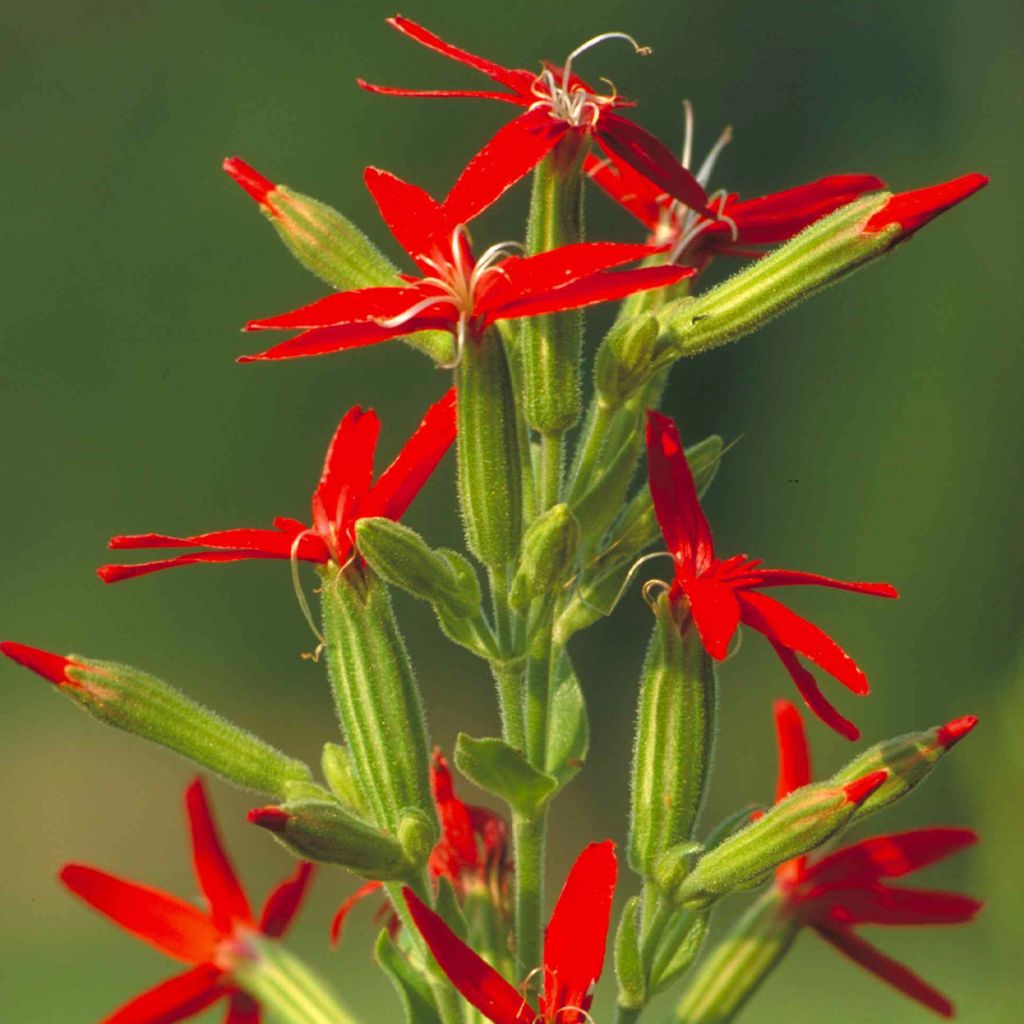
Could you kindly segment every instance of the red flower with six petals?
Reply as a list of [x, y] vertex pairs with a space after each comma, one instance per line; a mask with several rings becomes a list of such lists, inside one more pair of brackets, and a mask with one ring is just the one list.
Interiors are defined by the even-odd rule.
[[[979, 836], [967, 828], [931, 827], [875, 837], [847, 846], [817, 859], [799, 857], [777, 868], [777, 885], [792, 912], [838, 950], [914, 1000], [947, 1017], [954, 1015], [951, 1001], [903, 965], [893, 960], [855, 933], [854, 927], [866, 924], [900, 926], [954, 924], [972, 920], [983, 904], [961, 894], [892, 887], [884, 882], [933, 864], [976, 842]], [[811, 781], [810, 757], [801, 716], [794, 705], [779, 699], [774, 706], [779, 763], [777, 802]], [[954, 742], [973, 726], [974, 719], [963, 719], [964, 727], [951, 733], [950, 743]]]
[[623, 33], [605, 33], [581, 45], [569, 56], [563, 69], [545, 62], [542, 72], [507, 68], [451, 45], [402, 15], [387, 19], [390, 25], [422, 45], [483, 74], [506, 91], [455, 90], [416, 90], [379, 86], [357, 79], [359, 85], [368, 91], [395, 96], [440, 98], [463, 97], [491, 99], [527, 108], [499, 131], [469, 163], [445, 202], [463, 221], [490, 204], [532, 169], [566, 137], [577, 139], [579, 145], [592, 136], [613, 162], [631, 168], [686, 205], [711, 217], [704, 189], [659, 140], [615, 110], [635, 105], [616, 94], [602, 95], [572, 72], [571, 64], [578, 55], [596, 43], [613, 37], [628, 40], [639, 53], [649, 52]]
[[142, 994], [105, 1019], [105, 1024], [158, 1024], [192, 1017], [222, 998], [230, 1000], [225, 1024], [258, 1024], [261, 1016], [258, 1003], [232, 982], [233, 965], [252, 955], [247, 939], [256, 934], [278, 939], [284, 934], [299, 908], [314, 871], [314, 865], [303, 861], [292, 877], [272, 890], [257, 921], [219, 838], [201, 780], [194, 781], [185, 792], [196, 877], [209, 907], [208, 914], [177, 898], [81, 864], [67, 864], [60, 873], [61, 881], [75, 894], [128, 931], [172, 958], [193, 966]]
[[413, 919], [440, 966], [461, 994], [493, 1024], [581, 1024], [591, 1004], [594, 986], [602, 971], [617, 865], [613, 842], [607, 841], [586, 846], [571, 869], [546, 929], [543, 953], [543, 981], [538, 1014], [523, 995], [451, 931], [448, 926], [409, 889], [403, 891]]
[[714, 659], [723, 661], [740, 621], [767, 637], [809, 707], [823, 722], [849, 739], [857, 739], [860, 732], [825, 699], [812, 675], [798, 660], [797, 654], [806, 657], [859, 696], [869, 692], [868, 681], [859, 666], [829, 636], [779, 602], [757, 592], [775, 586], [816, 585], [890, 598], [899, 596], [888, 583], [845, 582], [806, 572], [760, 568], [761, 562], [740, 554], [721, 561], [715, 555], [713, 538], [697, 495], [674, 421], [658, 412], [648, 411], [647, 436], [650, 489], [657, 518], [676, 567], [670, 595], [674, 601], [685, 602], [705, 648]]
[[115, 550], [173, 547], [200, 547], [210, 549], [137, 565], [104, 565], [97, 570], [103, 582], [114, 582], [181, 565], [266, 558], [293, 559], [325, 564], [332, 560], [343, 567], [354, 554], [355, 524], [362, 517], [381, 516], [397, 520], [406, 510], [454, 440], [456, 429], [455, 394], [452, 388], [433, 406], [392, 464], [372, 483], [373, 463], [380, 424], [375, 412], [354, 407], [343, 417], [327, 451], [323, 472], [312, 499], [312, 527], [290, 518], [275, 518], [273, 529], [236, 528], [182, 538], [155, 533], [113, 537], [108, 546]]
[[614, 272], [610, 270], [660, 251], [657, 247], [615, 243], [577, 243], [528, 257], [510, 256], [505, 245], [491, 246], [476, 259], [471, 252], [464, 224], [486, 204], [454, 214], [449, 204], [439, 204], [423, 190], [379, 169], [368, 168], [363, 177], [387, 226], [421, 272], [422, 277], [404, 276], [405, 285], [365, 288], [337, 293], [283, 315], [250, 322], [245, 330], [297, 329], [303, 332], [259, 355], [241, 357], [240, 362], [318, 355], [372, 344], [424, 330], [449, 330], [457, 338], [457, 353], [468, 338], [478, 340], [495, 321], [535, 316], [623, 298], [638, 291], [670, 285], [694, 272], [688, 267], [653, 267]]

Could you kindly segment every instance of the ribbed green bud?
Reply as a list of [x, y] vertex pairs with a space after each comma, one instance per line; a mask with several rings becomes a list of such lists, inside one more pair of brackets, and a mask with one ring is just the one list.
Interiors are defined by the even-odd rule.
[[361, 518], [356, 525], [357, 545], [359, 552], [382, 578], [419, 598], [442, 605], [449, 614], [461, 618], [480, 613], [480, 590], [475, 574], [456, 573], [449, 559], [429, 547], [424, 539], [413, 529], [387, 518]]
[[745, 336], [778, 315], [889, 250], [901, 231], [898, 223], [881, 230], [867, 232], [862, 229], [873, 214], [885, 206], [890, 197], [886, 192], [860, 198], [810, 225], [797, 236], [716, 287], [693, 299], [682, 299], [668, 305], [658, 314], [669, 348], [660, 361], [663, 366], [680, 357], [694, 355]]
[[[528, 425], [542, 434], [559, 435], [572, 428], [578, 420], [581, 408], [580, 367], [584, 315], [580, 309], [526, 319], [522, 322], [520, 347], [525, 384], [525, 417]], [[527, 251], [531, 255], [579, 242], [583, 237], [583, 186], [582, 163], [587, 147], [579, 133], [570, 132], [535, 169], [527, 230]]]
[[639, 911], [640, 897], [634, 896], [627, 903], [623, 910], [615, 939], [615, 969], [618, 982], [618, 1005], [627, 1010], [636, 1010], [643, 1007], [647, 998], [647, 990], [645, 972], [641, 956], [637, 922]]
[[582, 544], [588, 545], [599, 540], [622, 510], [628, 489], [643, 448], [643, 434], [639, 429], [629, 433], [617, 451], [601, 462], [592, 475], [592, 480], [586, 492], [577, 500], [572, 502], [573, 511], [579, 521]]
[[457, 452], [459, 491], [468, 547], [485, 566], [497, 569], [512, 563], [517, 556], [522, 527], [521, 458], [514, 391], [503, 344], [497, 332], [491, 330], [479, 341], [468, 341], [456, 372], [458, 423]]
[[830, 781], [834, 786], [847, 783], [878, 770], [888, 770], [890, 776], [854, 812], [851, 824], [899, 800], [924, 780], [947, 752], [977, 725], [977, 717], [965, 716], [944, 725], [920, 732], [910, 733], [881, 742], [866, 750], [833, 775]]
[[670, 848], [691, 840], [707, 786], [714, 742], [717, 705], [717, 686], [714, 665], [691, 621], [685, 623], [682, 632], [669, 596], [663, 593], [656, 605], [656, 621], [641, 676], [638, 719], [633, 758], [630, 816], [629, 857], [631, 867], [644, 878], [652, 877], [658, 858]]
[[289, 783], [311, 782], [311, 771], [304, 763], [287, 756], [253, 734], [237, 726], [194, 701], [170, 685], [149, 674], [125, 665], [72, 654], [66, 659], [9, 642], [4, 644], [4, 654], [53, 681], [61, 692], [99, 721], [167, 747], [240, 787], [284, 798]]
[[672, 893], [672, 900], [681, 907], [695, 909], [706, 907], [722, 896], [757, 886], [767, 879], [780, 864], [810, 851], [834, 835], [848, 824], [856, 809], [887, 777], [885, 771], [878, 771], [839, 787], [828, 783], [806, 786], [796, 791], [756, 821], [728, 838], [701, 858]]
[[659, 940], [650, 977], [650, 995], [655, 995], [667, 988], [690, 967], [701, 950], [707, 936], [710, 918], [710, 911], [681, 911], [676, 914]]
[[403, 809], [416, 808], [432, 818], [434, 814], [428, 779], [429, 744], [423, 707], [409, 657], [395, 621], [387, 588], [371, 569], [353, 566], [343, 572], [331, 565], [322, 570], [321, 598], [326, 661], [337, 711], [351, 759], [353, 773], [363, 800], [376, 824], [392, 833], [396, 832]]
[[302, 858], [339, 865], [362, 877], [378, 880], [408, 879], [422, 866], [410, 859], [400, 842], [392, 835], [357, 818], [334, 801], [294, 800], [281, 805], [255, 809], [248, 814], [250, 822], [268, 830], [293, 853]]
[[615, 323], [598, 349], [595, 359], [595, 385], [601, 401], [610, 408], [619, 408], [651, 379], [658, 339], [661, 328], [658, 319], [653, 313], [648, 312]]
[[525, 611], [532, 599], [551, 592], [560, 586], [571, 576], [580, 538], [579, 522], [566, 504], [557, 504], [534, 521], [524, 535], [519, 563], [510, 587], [509, 604], [519, 611]]
[[324, 778], [334, 797], [346, 808], [361, 816], [366, 816], [368, 812], [356, 781], [352, 759], [349, 752], [343, 745], [335, 743], [325, 743], [321, 759], [321, 768]]
[[432, 851], [438, 840], [438, 828], [435, 820], [417, 809], [405, 809], [401, 815], [397, 834], [398, 840], [408, 860], [418, 867], [425, 866]]

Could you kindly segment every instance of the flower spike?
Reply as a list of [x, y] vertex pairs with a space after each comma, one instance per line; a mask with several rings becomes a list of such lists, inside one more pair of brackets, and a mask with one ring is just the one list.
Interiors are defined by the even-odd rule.
[[776, 586], [813, 585], [890, 598], [899, 596], [890, 584], [841, 581], [811, 573], [760, 568], [761, 562], [740, 554], [723, 560], [716, 557], [713, 538], [701, 507], [674, 421], [656, 411], [649, 411], [647, 438], [650, 486], [655, 512], [676, 567], [670, 594], [673, 601], [688, 612], [708, 653], [718, 661], [725, 658], [736, 630], [741, 622], [766, 636], [809, 706], [821, 720], [850, 740], [859, 736], [855, 726], [840, 715], [822, 695], [812, 674], [799, 662], [798, 654], [809, 659], [857, 695], [868, 693], [868, 682], [861, 669], [827, 634], [780, 603], [757, 591]]

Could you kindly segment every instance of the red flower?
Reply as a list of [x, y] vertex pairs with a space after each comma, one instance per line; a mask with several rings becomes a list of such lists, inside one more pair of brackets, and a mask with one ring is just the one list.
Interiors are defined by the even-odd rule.
[[[945, 1017], [954, 1015], [951, 1001], [903, 965], [889, 958], [854, 932], [857, 925], [939, 925], [971, 921], [983, 904], [961, 894], [894, 887], [884, 883], [886, 879], [900, 877], [936, 862], [976, 842], [979, 837], [970, 829], [934, 827], [874, 837], [845, 847], [818, 859], [798, 858], [779, 866], [776, 883], [790, 910], [838, 950], [902, 992]], [[811, 781], [810, 760], [802, 720], [794, 705], [781, 700], [774, 703], [779, 762], [777, 801]], [[955, 743], [965, 731], [953, 729]]]
[[642, 290], [666, 286], [694, 273], [689, 268], [667, 267], [634, 269], [611, 274], [610, 270], [660, 251], [648, 246], [611, 243], [578, 243], [528, 257], [508, 256], [507, 245], [490, 246], [477, 260], [471, 252], [464, 224], [472, 214], [455, 214], [447, 204], [439, 204], [424, 191], [382, 170], [368, 168], [363, 177], [387, 226], [424, 276], [405, 276], [405, 285], [364, 288], [337, 293], [289, 313], [248, 323], [245, 330], [298, 329], [303, 332], [259, 355], [241, 357], [240, 362], [317, 355], [376, 343], [425, 330], [449, 330], [456, 336], [459, 351], [467, 338], [478, 340], [487, 327], [499, 320], [534, 316], [622, 298]]
[[380, 423], [374, 411], [354, 407], [343, 417], [327, 451], [323, 472], [312, 499], [312, 527], [290, 518], [275, 518], [273, 529], [236, 528], [182, 538], [158, 534], [115, 536], [108, 545], [115, 550], [172, 547], [201, 547], [207, 550], [136, 565], [104, 565], [97, 570], [102, 581], [114, 582], [181, 565], [266, 558], [298, 559], [322, 564], [332, 560], [343, 567], [353, 554], [355, 523], [362, 517], [381, 516], [397, 520], [405, 511], [456, 437], [455, 396], [453, 389], [429, 409], [422, 422], [391, 465], [372, 483], [373, 463]]
[[613, 842], [607, 841], [586, 846], [571, 869], [553, 912], [545, 934], [539, 1014], [528, 1004], [526, 997], [457, 937], [439, 916], [422, 903], [409, 888], [403, 891], [414, 921], [442, 969], [462, 995], [489, 1020], [497, 1024], [582, 1024], [591, 1004], [593, 988], [602, 969], [617, 868]]
[[523, 69], [509, 69], [449, 44], [421, 26], [401, 16], [388, 19], [390, 25], [422, 45], [487, 76], [505, 91], [451, 90], [416, 90], [386, 87], [356, 80], [367, 91], [396, 96], [485, 98], [527, 108], [504, 127], [474, 157], [445, 201], [464, 221], [491, 203], [532, 169], [566, 137], [574, 138], [579, 145], [592, 136], [612, 161], [631, 167], [681, 202], [710, 216], [703, 188], [660, 141], [633, 122], [615, 113], [616, 109], [635, 105], [616, 94], [602, 95], [572, 72], [572, 61], [592, 45], [610, 38], [626, 39], [640, 53], [649, 53], [626, 34], [616, 32], [599, 35], [576, 49], [561, 68], [546, 62], [539, 73]]
[[257, 1002], [232, 982], [233, 966], [252, 955], [248, 939], [258, 933], [275, 939], [283, 935], [297, 912], [313, 874], [314, 866], [303, 861], [293, 876], [270, 892], [257, 922], [218, 835], [201, 781], [196, 779], [185, 792], [196, 876], [209, 908], [208, 914], [171, 895], [116, 877], [86, 865], [68, 863], [59, 874], [62, 882], [74, 893], [125, 929], [174, 959], [192, 965], [190, 969], [167, 980], [134, 999], [106, 1018], [105, 1024], [167, 1024], [195, 1015], [223, 997], [230, 1000], [225, 1024], [258, 1024], [261, 1014]]
[[[508, 878], [513, 868], [508, 857], [508, 826], [503, 818], [486, 808], [463, 803], [455, 794], [451, 772], [439, 747], [434, 749], [431, 766], [431, 788], [441, 827], [441, 836], [428, 861], [428, 869], [432, 878], [445, 878], [451, 883], [456, 893], [464, 897], [469, 888], [476, 886], [486, 890], [493, 906], [501, 913], [506, 911]], [[336, 944], [349, 911], [359, 902], [382, 888], [382, 882], [370, 881], [361, 887], [341, 905], [332, 922], [330, 939]], [[375, 920], [385, 921], [392, 935], [397, 933], [400, 921], [386, 902], [375, 914]]]
[[796, 657], [802, 654], [859, 696], [869, 692], [868, 680], [855, 662], [828, 635], [775, 600], [757, 592], [775, 586], [816, 585], [891, 598], [899, 596], [890, 584], [841, 581], [811, 573], [760, 568], [760, 560], [751, 560], [744, 554], [721, 560], [716, 558], [711, 530], [702, 511], [674, 421], [659, 413], [649, 410], [647, 436], [650, 488], [657, 518], [676, 567], [671, 592], [672, 600], [685, 603], [707, 652], [718, 661], [724, 659], [740, 621], [764, 635], [772, 645], [811, 710], [830, 727], [850, 739], [857, 739], [860, 732], [825, 699], [812, 675]]

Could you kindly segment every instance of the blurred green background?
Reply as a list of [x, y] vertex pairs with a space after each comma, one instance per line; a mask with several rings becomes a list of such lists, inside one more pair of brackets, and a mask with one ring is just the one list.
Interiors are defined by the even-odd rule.
[[[185, 533], [305, 515], [325, 445], [342, 410], [359, 401], [382, 411], [387, 460], [446, 381], [419, 355], [398, 344], [317, 360], [239, 367], [240, 323], [315, 299], [323, 288], [292, 261], [248, 199], [218, 169], [223, 155], [241, 154], [270, 176], [340, 207], [396, 255], [359, 182], [364, 164], [380, 164], [439, 193], [509, 111], [494, 104], [385, 99], [360, 93], [353, 77], [425, 87], [477, 86], [474, 76], [404, 40], [384, 25], [384, 3], [64, 0], [36, 5], [20, 0], [0, 9], [0, 137], [3, 141], [5, 271], [0, 278], [5, 338], [0, 356], [2, 458], [0, 634], [29, 643], [136, 663], [172, 681], [293, 753], [315, 759], [333, 718], [320, 669], [297, 656], [312, 645], [281, 563], [195, 568], [105, 589], [92, 574], [113, 532]], [[897, 583], [904, 597], [896, 606], [825, 592], [792, 593], [791, 603], [833, 632], [862, 662], [875, 684], [869, 700], [838, 699], [871, 740], [975, 711], [983, 724], [915, 797], [876, 822], [885, 831], [938, 821], [983, 829], [983, 845], [930, 873], [925, 883], [961, 888], [992, 901], [975, 927], [869, 934], [953, 995], [968, 1023], [1024, 1020], [1019, 969], [1022, 758], [1016, 727], [1024, 713], [1017, 631], [1021, 605], [1021, 320], [1019, 70], [1020, 4], [1010, 2], [734, 3], [411, 0], [402, 10], [456, 42], [515, 66], [558, 58], [595, 33], [621, 28], [656, 48], [644, 62], [616, 43], [583, 59], [581, 74], [608, 76], [640, 103], [639, 119], [677, 147], [683, 96], [695, 103], [701, 152], [729, 121], [737, 133], [715, 180], [751, 196], [837, 171], [874, 171], [901, 190], [981, 169], [993, 185], [888, 259], [739, 344], [676, 367], [666, 405], [691, 441], [713, 431], [740, 437], [707, 501], [722, 552], [749, 551], [776, 565]], [[184, 895], [193, 894], [179, 804], [190, 767], [159, 750], [96, 726], [35, 678], [4, 663], [0, 757], [8, 835], [0, 853], [0, 1019], [24, 1024], [92, 1021], [170, 971], [170, 964], [63, 894], [53, 876], [64, 859], [84, 860]], [[650, 617], [635, 588], [613, 620], [579, 637], [574, 650], [589, 695], [598, 754], [558, 807], [550, 867], [554, 884], [585, 841], [609, 835], [622, 840], [635, 684]], [[928, 1015], [806, 936], [742, 1020], [770, 1022], [925, 1021]], [[770, 700], [792, 688], [767, 646], [754, 637], [723, 673], [723, 725], [709, 817], [771, 793]], [[439, 742], [497, 729], [489, 680], [479, 663], [440, 640], [425, 607], [397, 599]], [[340, 954], [326, 952], [326, 922], [353, 880], [325, 872], [295, 938], [369, 1022], [398, 1019], [399, 1006], [370, 964], [370, 914], [357, 914]], [[241, 870], [260, 896], [289, 860], [241, 817], [252, 800], [215, 783], [213, 793]], [[437, 544], [458, 542], [450, 460], [409, 515]], [[523, 186], [477, 229], [486, 242], [522, 235]], [[634, 223], [595, 193], [587, 209], [593, 237], [633, 238]], [[823, 771], [850, 754], [843, 741], [812, 723], [812, 744]], [[605, 1021], [612, 985], [603, 985], [594, 1017]]]

